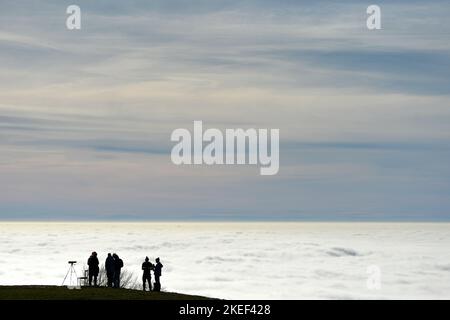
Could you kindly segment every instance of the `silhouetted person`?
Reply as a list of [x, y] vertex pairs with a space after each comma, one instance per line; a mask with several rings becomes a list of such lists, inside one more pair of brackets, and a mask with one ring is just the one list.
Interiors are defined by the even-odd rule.
[[113, 255], [114, 261], [114, 287], [116, 288], [120, 288], [120, 278], [121, 268], [123, 267], [123, 263], [122, 259], [120, 259], [118, 255], [114, 253]]
[[163, 265], [160, 262], [160, 261], [159, 257], [155, 259], [156, 263], [156, 264], [154, 267], [155, 282], [154, 291], [160, 291], [161, 287], [160, 280], [161, 273]]
[[107, 278], [107, 285], [108, 287], [112, 287], [114, 279], [114, 274], [115, 268], [114, 263], [114, 259], [111, 254], [112, 253], [108, 253], [108, 257], [106, 258], [105, 265], [106, 272]]
[[97, 279], [99, 272], [99, 261], [97, 257], [97, 253], [96, 252], [92, 252], [92, 253], [87, 262], [87, 263], [89, 267], [88, 276], [89, 274], [89, 286], [93, 285], [92, 284], [92, 277], [94, 280], [94, 286], [97, 286]]
[[153, 290], [152, 289], [151, 280], [151, 270], [155, 269], [153, 264], [149, 262], [149, 258], [147, 257], [146, 256], [145, 261], [142, 265], [143, 275], [142, 279], [143, 281], [143, 290], [146, 291], [146, 282], [148, 282], [149, 286], [149, 291]]

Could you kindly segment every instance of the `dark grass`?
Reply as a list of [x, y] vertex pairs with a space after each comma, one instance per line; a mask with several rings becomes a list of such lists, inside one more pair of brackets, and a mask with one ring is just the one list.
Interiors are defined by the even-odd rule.
[[137, 290], [123, 289], [117, 289], [101, 287], [94, 288], [90, 287], [83, 287], [80, 289], [68, 289], [67, 287], [53, 286], [0, 286], [0, 300], [208, 300], [212, 298], [168, 292], [146, 292]]

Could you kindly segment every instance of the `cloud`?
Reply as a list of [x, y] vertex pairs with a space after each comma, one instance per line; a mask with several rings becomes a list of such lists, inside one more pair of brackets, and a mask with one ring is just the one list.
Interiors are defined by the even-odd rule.
[[[380, 2], [383, 9], [383, 31], [371, 32], [365, 29], [365, 5], [356, 0], [343, 3], [325, 1], [178, 1], [79, 1], [82, 11], [82, 29], [73, 33], [65, 28], [66, 3], [59, 1], [36, 1], [31, 5], [15, 1], [3, 1], [0, 16], [0, 173], [5, 186], [0, 194], [0, 218], [85, 218], [146, 219], [150, 218], [211, 219], [389, 219], [448, 219], [448, 143], [450, 51], [447, 17], [442, 9], [443, 1]], [[206, 126], [224, 128], [248, 127], [279, 128], [281, 133], [281, 174], [263, 181], [254, 167], [175, 167], [170, 162], [170, 133], [177, 128], [191, 128], [193, 120], [203, 120]]]

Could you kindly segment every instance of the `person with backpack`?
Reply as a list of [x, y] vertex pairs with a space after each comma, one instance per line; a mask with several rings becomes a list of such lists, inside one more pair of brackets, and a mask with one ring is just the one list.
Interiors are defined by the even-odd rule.
[[113, 255], [114, 261], [114, 288], [120, 288], [120, 276], [121, 270], [124, 264], [122, 259], [120, 259], [118, 255], [114, 253]]

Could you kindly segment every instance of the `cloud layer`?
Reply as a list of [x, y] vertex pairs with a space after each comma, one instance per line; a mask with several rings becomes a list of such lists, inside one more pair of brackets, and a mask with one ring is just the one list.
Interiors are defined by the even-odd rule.
[[[67, 260], [78, 260], [76, 269], [79, 274], [93, 249], [98, 252], [102, 264], [108, 252], [117, 252], [124, 261], [125, 268], [139, 278], [141, 274], [141, 264], [147, 255], [153, 260], [159, 256], [164, 266], [161, 282], [164, 290], [229, 299], [448, 299], [450, 292], [450, 264], [448, 223], [434, 224], [430, 223], [199, 223], [1, 223], [0, 231], [0, 284], [47, 284], [60, 285], [68, 268]], [[368, 290], [367, 283], [369, 278], [368, 267], [376, 265], [380, 271], [380, 290]]]

